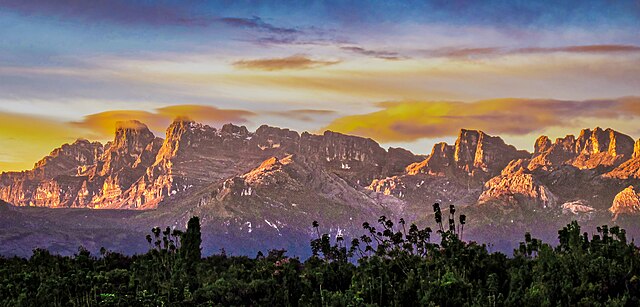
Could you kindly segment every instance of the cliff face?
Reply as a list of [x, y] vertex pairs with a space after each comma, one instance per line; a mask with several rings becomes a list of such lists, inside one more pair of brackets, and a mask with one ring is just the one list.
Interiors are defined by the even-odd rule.
[[450, 175], [466, 175], [477, 178], [489, 178], [497, 174], [512, 160], [530, 156], [526, 151], [518, 151], [515, 147], [505, 144], [501, 138], [488, 135], [481, 131], [462, 129], [459, 134], [454, 146], [450, 146], [445, 143], [440, 143], [435, 145], [430, 156], [422, 162], [410, 165], [407, 169], [407, 174], [414, 175], [420, 173], [443, 176]]
[[600, 127], [593, 130], [587, 129], [583, 129], [577, 139], [572, 135], [568, 135], [563, 138], [559, 138], [552, 144], [550, 140], [545, 136], [540, 137], [536, 142], [534, 156], [529, 166], [530, 169], [556, 167], [566, 163], [581, 169], [609, 169], [618, 165], [631, 158], [634, 150], [634, 143], [632, 138], [628, 136], [611, 129], [602, 130]]
[[386, 151], [373, 140], [327, 131], [322, 135], [314, 135], [307, 133], [303, 133], [300, 139], [299, 154], [309, 160], [331, 170], [353, 185], [367, 186], [373, 179], [402, 173], [407, 165], [420, 159], [406, 150], [398, 149], [390, 149]]
[[0, 197], [6, 201], [20, 206], [69, 207], [101, 207], [119, 201], [120, 197], [152, 162], [162, 140], [154, 137], [145, 125], [135, 121], [117, 123], [114, 140], [105, 145], [96, 142], [92, 143], [85, 140], [79, 140], [72, 144], [66, 144], [55, 150], [48, 156], [37, 162], [33, 170], [17, 173], [3, 173], [0, 188]]
[[632, 158], [626, 161], [611, 171], [604, 175], [604, 177], [625, 180], [629, 179], [636, 180], [640, 179], [640, 139], [635, 143]]
[[486, 182], [482, 193], [477, 200], [481, 204], [492, 202], [496, 202], [504, 204], [515, 204], [513, 203], [525, 204], [543, 208], [553, 207], [557, 206], [558, 199], [547, 186], [543, 185], [526, 167], [528, 160], [513, 160], [503, 171], [500, 175], [493, 178]]
[[[630, 137], [610, 129], [604, 130], [597, 128], [593, 130], [583, 129], [577, 138], [572, 135], [556, 139], [553, 143], [547, 136], [541, 136], [535, 141], [533, 154], [531, 158], [511, 162], [500, 174], [485, 183], [482, 194], [479, 199], [480, 203], [500, 202], [505, 203], [521, 203], [534, 204], [539, 207], [553, 207], [560, 203], [574, 203], [579, 202], [583, 205], [589, 207], [594, 206], [596, 210], [605, 210], [608, 202], [612, 199], [611, 191], [618, 189], [619, 182], [609, 180], [608, 172], [617, 167], [628, 164], [633, 155], [634, 147], [633, 141]], [[564, 211], [574, 213], [574, 209]]]
[[455, 162], [454, 157], [454, 147], [444, 143], [439, 143], [434, 146], [430, 154], [425, 160], [411, 164], [406, 169], [407, 174], [414, 175], [421, 173], [438, 176], [444, 176], [452, 174]]
[[71, 144], [65, 144], [54, 150], [46, 157], [35, 163], [34, 168], [31, 175], [38, 178], [52, 178], [59, 175], [74, 175], [83, 170], [83, 167], [87, 167], [96, 163], [103, 154], [104, 150], [103, 145], [98, 142], [90, 142], [86, 140], [78, 140]]
[[299, 134], [294, 131], [261, 125], [255, 132], [249, 132], [245, 127], [228, 124], [218, 129], [187, 120], [177, 120], [168, 127], [165, 140], [155, 137], [144, 124], [135, 121], [118, 124], [113, 141], [104, 145], [82, 141], [56, 149], [51, 155], [38, 162], [33, 170], [20, 173], [8, 173], [0, 175], [0, 198], [18, 206], [77, 207], [136, 209], [154, 209], [162, 202], [169, 202], [179, 199], [179, 194], [200, 189], [214, 182], [245, 173], [269, 157], [284, 157], [293, 153], [335, 174], [352, 185], [365, 185], [378, 176], [389, 176], [401, 173], [405, 166], [419, 159], [407, 150], [397, 149], [384, 150], [373, 140], [330, 132], [323, 135]]
[[501, 138], [490, 136], [481, 131], [462, 129], [454, 145], [443, 143], [436, 144], [427, 158], [420, 162], [413, 163], [407, 166], [405, 174], [386, 178], [376, 179], [369, 185], [368, 189], [388, 195], [392, 195], [404, 200], [411, 206], [419, 208], [434, 202], [443, 202], [459, 204], [470, 204], [476, 202], [481, 191], [482, 185], [486, 180], [498, 174], [512, 160], [530, 155], [524, 151], [518, 151], [515, 147], [505, 144]]

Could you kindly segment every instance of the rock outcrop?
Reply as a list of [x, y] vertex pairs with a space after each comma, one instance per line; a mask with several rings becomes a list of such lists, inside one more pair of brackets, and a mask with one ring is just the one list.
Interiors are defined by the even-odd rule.
[[552, 193], [548, 187], [544, 185], [532, 175], [526, 167], [528, 160], [514, 160], [503, 170], [502, 174], [491, 179], [485, 183], [483, 191], [477, 200], [481, 204], [485, 204], [493, 202], [497, 202], [507, 204], [520, 204], [533, 205], [544, 209], [557, 206], [558, 198]]
[[634, 149], [634, 143], [632, 138], [626, 135], [610, 129], [603, 130], [598, 127], [593, 130], [587, 129], [583, 129], [577, 139], [572, 135], [568, 135], [563, 138], [558, 138], [553, 144], [545, 135], [536, 140], [535, 147], [534, 156], [529, 165], [529, 169], [546, 168], [553, 168], [565, 164], [572, 165], [580, 169], [610, 169], [624, 162], [632, 157]]
[[423, 161], [407, 167], [407, 173], [411, 175], [422, 173], [441, 176], [454, 175], [454, 176], [467, 175], [474, 178], [485, 179], [494, 176], [512, 160], [529, 156], [528, 152], [517, 150], [514, 146], [506, 144], [501, 138], [488, 135], [482, 131], [462, 129], [459, 134], [454, 146], [443, 143], [436, 144], [433, 148], [431, 155]]
[[620, 215], [636, 215], [640, 213], [640, 193], [635, 190], [634, 186], [629, 186], [616, 195], [613, 201], [612, 205], [609, 210], [616, 220]]
[[66, 144], [55, 150], [48, 156], [36, 163], [33, 170], [22, 172], [2, 173], [0, 183], [0, 198], [15, 205], [24, 206], [67, 207], [108, 207], [120, 201], [121, 196], [152, 163], [162, 140], [154, 137], [145, 125], [136, 121], [117, 123], [114, 140], [105, 145], [95, 142], [91, 143], [85, 140], [79, 140], [71, 144]]
[[561, 207], [563, 214], [567, 214], [570, 213], [574, 215], [588, 215], [593, 213], [596, 211], [593, 207], [586, 205], [586, 202], [582, 200], [578, 200], [576, 201], [572, 201], [564, 203]]
[[391, 177], [377, 179], [371, 182], [368, 189], [387, 195], [391, 195], [404, 200], [412, 207], [419, 208], [434, 202], [443, 202], [464, 205], [475, 203], [485, 181], [489, 178], [498, 174], [511, 160], [530, 156], [526, 151], [520, 151], [510, 145], [505, 144], [501, 138], [490, 136], [481, 131], [462, 129], [454, 145], [439, 143], [434, 146], [429, 156], [422, 161], [408, 165], [405, 170], [405, 174]]
[[609, 178], [614, 178], [624, 180], [630, 179], [639, 180], [640, 178], [640, 139], [635, 143], [632, 158], [626, 161], [611, 171], [603, 176]]

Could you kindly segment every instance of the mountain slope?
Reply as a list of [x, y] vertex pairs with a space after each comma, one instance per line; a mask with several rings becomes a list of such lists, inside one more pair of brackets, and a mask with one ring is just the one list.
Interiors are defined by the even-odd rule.
[[[316, 219], [331, 235], [359, 236], [362, 221], [375, 221], [380, 215], [428, 224], [433, 223], [431, 205], [436, 202], [456, 205], [475, 220], [464, 229], [469, 238], [492, 241], [505, 247], [515, 240], [510, 234], [531, 230], [533, 226], [555, 230], [571, 219], [592, 223], [622, 222], [634, 225], [639, 214], [627, 187], [639, 185], [640, 143], [612, 129], [584, 129], [577, 138], [571, 135], [552, 141], [544, 136], [537, 139], [532, 153], [518, 150], [498, 137], [479, 131], [462, 129], [454, 145], [437, 143], [426, 158], [400, 148], [383, 149], [374, 140], [327, 131], [320, 136], [263, 125], [253, 133], [244, 127], [229, 124], [216, 128], [179, 118], [169, 126], [164, 139], [154, 136], [144, 124], [133, 121], [118, 124], [113, 141], [103, 144], [81, 140], [62, 146], [40, 161], [29, 171], [0, 174], [0, 198], [14, 205], [0, 207], [4, 235], [0, 239], [5, 247], [0, 254], [22, 245], [21, 253], [28, 255], [29, 247], [46, 246], [62, 252], [72, 252], [80, 244], [94, 246], [101, 244], [129, 251], [144, 250], [143, 234], [155, 225], [183, 228], [190, 216], [200, 215], [205, 236], [205, 252], [221, 249], [244, 254], [277, 246], [301, 253], [308, 252], [307, 243], [314, 234], [310, 225]], [[107, 242], [108, 232], [118, 232], [116, 242]], [[556, 233], [543, 233], [539, 236], [554, 238]], [[46, 208], [81, 208], [63, 210]]]

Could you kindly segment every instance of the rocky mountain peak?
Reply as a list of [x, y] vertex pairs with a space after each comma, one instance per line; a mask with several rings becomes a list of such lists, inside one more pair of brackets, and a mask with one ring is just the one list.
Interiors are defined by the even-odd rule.
[[302, 133], [300, 141], [300, 151], [303, 155], [314, 158], [319, 161], [332, 162], [337, 161], [338, 163], [355, 162], [374, 164], [382, 163], [386, 153], [384, 149], [380, 147], [378, 143], [370, 139], [346, 135], [340, 133], [329, 131], [325, 131], [323, 135], [314, 135], [306, 132]]
[[129, 121], [120, 121], [116, 123], [115, 136], [111, 146], [115, 150], [123, 151], [121, 153], [140, 154], [149, 143], [155, 139], [155, 135], [151, 132], [145, 124], [135, 120]]
[[500, 175], [492, 178], [484, 184], [483, 192], [478, 199], [479, 204], [495, 203], [504, 204], [521, 204], [530, 205], [537, 207], [547, 208], [556, 206], [558, 202], [558, 197], [552, 193], [550, 189], [542, 183], [523, 166], [529, 161], [521, 160], [515, 160], [510, 163]]
[[640, 213], [640, 193], [631, 185], [626, 188], [616, 195], [613, 201], [612, 205], [608, 210], [614, 215], [614, 219], [617, 219], [619, 215], [628, 214], [636, 214]]
[[552, 145], [552, 143], [550, 139], [545, 135], [543, 135], [536, 139], [534, 146], [534, 154], [538, 154], [546, 151], [550, 149]]
[[186, 118], [176, 118], [168, 127], [166, 131], [166, 140], [172, 140], [179, 139], [182, 135], [188, 131], [193, 129], [199, 126], [197, 123]]
[[450, 168], [454, 162], [454, 147], [443, 142], [434, 145], [430, 154], [425, 160], [411, 164], [406, 169], [407, 174], [411, 175], [415, 175], [419, 173], [425, 173], [438, 176], [444, 176], [450, 172]]
[[64, 174], [74, 174], [81, 168], [85, 166], [92, 165], [96, 162], [103, 153], [103, 145], [98, 142], [93, 142], [83, 139], [79, 139], [71, 144], [65, 144], [60, 147], [55, 149], [47, 156], [35, 163], [34, 170], [37, 176], [41, 176], [46, 178], [50, 178]]
[[631, 137], [608, 128], [604, 130], [597, 126], [593, 131], [589, 129], [583, 129], [576, 141], [576, 153], [592, 154], [603, 153], [610, 153], [612, 156], [625, 155], [629, 158], [633, 152], [634, 141]]
[[186, 118], [176, 118], [167, 128], [164, 142], [159, 150], [156, 160], [156, 164], [162, 160], [167, 161], [176, 156], [182, 151], [187, 150], [191, 144], [199, 142], [202, 139], [210, 138], [217, 135], [217, 130], [209, 126], [198, 123]]
[[621, 179], [625, 180], [631, 178], [640, 179], [640, 140], [635, 142], [633, 151], [632, 158], [624, 162], [608, 173], [604, 174], [604, 177], [609, 178], [614, 178]]
[[632, 138], [609, 128], [604, 130], [596, 126], [594, 130], [584, 128], [576, 139], [573, 135], [568, 135], [563, 138], [558, 138], [553, 144], [549, 145], [548, 138], [542, 136], [536, 141], [534, 157], [529, 166], [530, 169], [536, 169], [542, 167], [558, 167], [564, 164], [572, 165], [580, 169], [609, 168], [616, 166], [631, 158], [634, 148], [634, 143]]
[[221, 131], [223, 133], [230, 134], [234, 134], [242, 136], [247, 136], [249, 133], [248, 129], [244, 126], [237, 126], [233, 124], [229, 123], [222, 126]]
[[163, 140], [157, 137], [150, 131], [146, 125], [138, 121], [133, 120], [131, 121], [121, 121], [116, 123], [114, 140], [108, 144], [100, 162], [102, 167], [98, 166], [99, 174], [102, 176], [110, 175], [119, 170], [144, 165], [149, 166], [155, 159], [155, 155]]
[[514, 146], [508, 145], [499, 137], [493, 137], [481, 131], [461, 129], [454, 146], [443, 143], [439, 143], [434, 146], [430, 156], [422, 162], [411, 165], [406, 169], [409, 174], [424, 173], [438, 175], [444, 175], [448, 173], [461, 172], [472, 176], [488, 177], [498, 174], [511, 160], [515, 159], [529, 157], [529, 152], [517, 150]]
[[463, 166], [469, 173], [474, 162], [478, 145], [479, 139], [484, 136], [484, 133], [480, 131], [472, 130], [461, 129], [459, 133], [458, 137], [455, 143], [454, 156], [454, 161], [459, 165]]
[[295, 131], [289, 129], [283, 128], [273, 127], [266, 125], [262, 125], [255, 131], [255, 135], [261, 137], [279, 137], [284, 138], [295, 139], [293, 140], [299, 139], [300, 135]]

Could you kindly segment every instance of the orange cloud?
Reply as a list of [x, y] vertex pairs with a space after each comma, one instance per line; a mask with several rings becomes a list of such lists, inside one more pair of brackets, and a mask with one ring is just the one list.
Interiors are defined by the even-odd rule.
[[342, 117], [333, 121], [325, 129], [344, 133], [370, 137], [382, 142], [414, 141], [423, 138], [432, 138], [456, 135], [460, 128], [478, 129], [497, 134], [524, 135], [553, 126], [574, 126], [591, 118], [602, 120], [614, 120], [624, 118], [635, 120], [640, 119], [640, 98], [632, 97], [623, 99], [607, 100], [572, 101], [560, 100], [506, 99], [485, 100], [471, 103], [450, 101], [432, 102], [388, 102], [379, 104], [382, 110], [366, 114]]
[[120, 121], [137, 120], [147, 125], [151, 130], [161, 131], [156, 129], [163, 125], [166, 125], [169, 121], [168, 119], [151, 112], [135, 110], [115, 110], [113, 111], [107, 111], [99, 113], [87, 115], [80, 121], [71, 123], [71, 124], [81, 128], [87, 129], [94, 133], [93, 138], [103, 139], [112, 136], [116, 126], [116, 122]]
[[291, 56], [282, 58], [275, 58], [252, 60], [243, 60], [234, 62], [233, 65], [238, 68], [256, 70], [270, 71], [285, 70], [300, 70], [332, 65], [339, 63], [341, 61], [326, 61], [316, 60], [300, 55]]
[[238, 123], [243, 123], [247, 121], [249, 117], [256, 115], [255, 113], [245, 110], [221, 109], [211, 106], [197, 105], [175, 105], [156, 109], [151, 112], [147, 111], [133, 110], [115, 110], [98, 113], [85, 116], [82, 121], [72, 123], [73, 125], [87, 129], [95, 133], [95, 138], [108, 137], [112, 135], [117, 121], [136, 120], [144, 123], [152, 130], [158, 132], [164, 131], [169, 124], [176, 118], [181, 117], [185, 117], [199, 122], [211, 124]]

